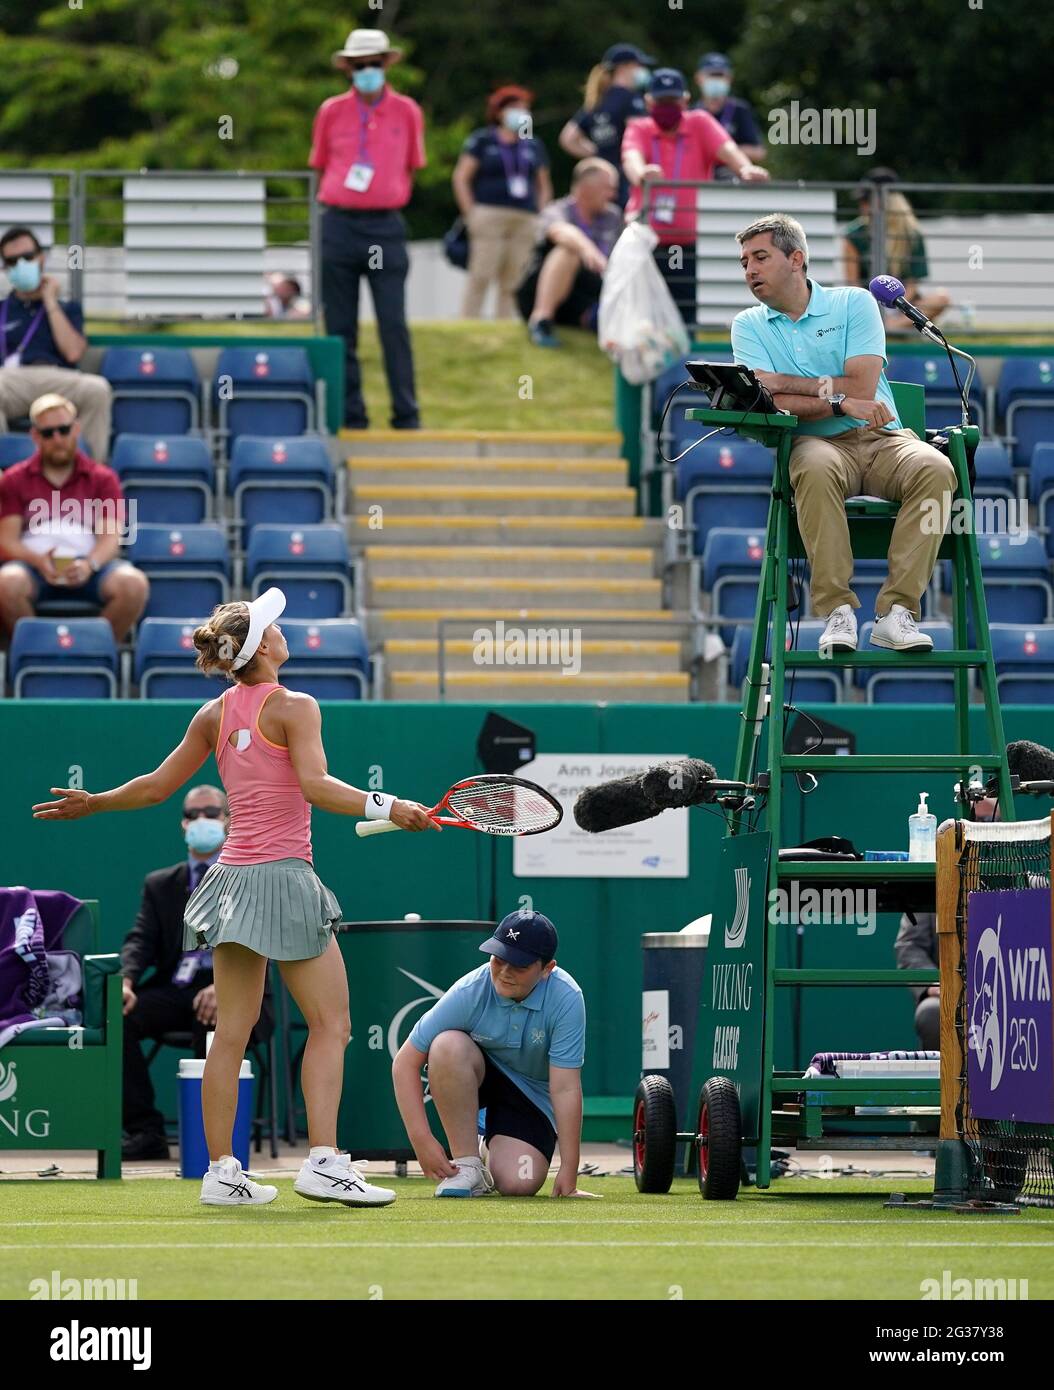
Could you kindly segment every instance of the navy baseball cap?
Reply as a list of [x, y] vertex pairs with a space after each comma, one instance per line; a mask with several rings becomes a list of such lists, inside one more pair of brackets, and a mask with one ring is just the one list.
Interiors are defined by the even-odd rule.
[[696, 71], [732, 71], [732, 65], [727, 55], [717, 52], [710, 52], [703, 55], [698, 62]]
[[603, 65], [613, 67], [617, 64], [634, 61], [644, 66], [653, 67], [656, 61], [654, 57], [646, 54], [639, 48], [631, 44], [622, 43], [611, 46], [604, 54], [602, 60]]
[[552, 922], [543, 914], [527, 909], [521, 909], [505, 916], [499, 924], [493, 936], [481, 945], [480, 950], [486, 954], [496, 956], [515, 966], [526, 966], [538, 961], [547, 962], [555, 957], [558, 943], [557, 932]]
[[648, 94], [653, 97], [678, 98], [688, 95], [688, 88], [684, 77], [679, 71], [671, 68], [659, 68], [653, 73], [648, 89]]

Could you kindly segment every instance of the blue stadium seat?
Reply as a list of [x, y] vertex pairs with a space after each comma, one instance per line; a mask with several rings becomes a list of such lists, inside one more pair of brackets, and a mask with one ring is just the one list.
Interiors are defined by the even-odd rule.
[[115, 440], [110, 463], [120, 477], [125, 498], [136, 501], [138, 523], [150, 525], [180, 525], [195, 524], [212, 519], [215, 484], [215, 464], [205, 441], [196, 435], [173, 436], [121, 434]]
[[113, 632], [108, 622], [101, 618], [34, 618], [21, 618], [15, 625], [9, 655], [10, 677], [14, 698], [43, 698], [84, 700], [114, 698], [118, 693], [118, 654]]
[[686, 504], [686, 520], [691, 529], [693, 553], [700, 554], [704, 551], [708, 519], [724, 527], [762, 529], [766, 528], [774, 467], [773, 451], [753, 442], [732, 438], [705, 442], [694, 449], [677, 464], [676, 496]]
[[[925, 671], [918, 668], [905, 669], [901, 671], [858, 668], [853, 671], [853, 683], [864, 691], [867, 703], [954, 703], [954, 673], [946, 670]], [[953, 650], [952, 625], [946, 622], [934, 621], [920, 621], [918, 628], [932, 637], [935, 651]], [[870, 635], [874, 626], [873, 622], [866, 622], [860, 627], [858, 651], [883, 649], [870, 647]], [[969, 679], [972, 684], [973, 675], [970, 671]]]
[[989, 622], [1042, 624], [1050, 621], [1054, 607], [1054, 590], [1051, 583], [1050, 564], [1043, 543], [1037, 534], [1016, 537], [999, 534], [977, 536]]
[[334, 512], [335, 471], [326, 444], [319, 436], [305, 436], [287, 439], [240, 435], [232, 450], [227, 483], [233, 499], [234, 521], [242, 527], [242, 541], [245, 545], [253, 527], [259, 524], [315, 524], [332, 519]]
[[285, 592], [287, 600], [286, 613], [287, 617], [317, 620], [343, 617], [350, 607], [351, 591], [349, 577], [350, 555], [343, 527], [334, 523], [296, 527], [265, 524], [254, 527], [248, 543], [246, 557], [246, 579], [254, 596], [274, 583]]
[[314, 377], [306, 349], [299, 347], [267, 348], [227, 348], [220, 352], [213, 388], [218, 424], [228, 456], [238, 435], [288, 438], [318, 429]]
[[998, 411], [1003, 420], [1005, 433], [1011, 445], [1014, 466], [1025, 468], [1037, 443], [1054, 441], [1054, 357], [1029, 357], [1006, 357], [1001, 372], [997, 391]]
[[1009, 453], [1003, 443], [997, 440], [983, 440], [978, 446], [975, 455], [976, 480], [974, 490], [974, 497], [1004, 498], [1010, 500], [1017, 500], [1018, 492]]
[[29, 434], [13, 433], [2, 433], [0, 437], [0, 470], [4, 469], [13, 464], [25, 460], [35, 452], [35, 446]]
[[[842, 702], [845, 694], [845, 671], [832, 669], [828, 672], [787, 671], [785, 675], [785, 698], [786, 702], [805, 703]], [[746, 676], [752, 637], [752, 627], [738, 627], [733, 640], [729, 661], [729, 684], [739, 690]], [[804, 620], [788, 623], [785, 645], [785, 650], [791, 650], [796, 630], [798, 651], [815, 651], [825, 626], [825, 622]], [[771, 640], [770, 627], [766, 647], [766, 660], [769, 655]]]
[[[708, 532], [702, 558], [702, 589], [710, 595], [710, 615], [722, 620], [737, 619], [753, 619], [758, 604], [758, 585], [764, 554], [765, 532], [760, 529], [715, 527]], [[732, 644], [735, 628], [729, 624], [719, 631], [727, 647]]]
[[[890, 360], [886, 370], [887, 380], [923, 385], [926, 407], [926, 427], [932, 429], [962, 424], [961, 397], [951, 365], [946, 354], [935, 351], [932, 355], [896, 357]], [[979, 378], [975, 375], [969, 396], [970, 418], [984, 429], [984, 397]], [[956, 363], [960, 381], [965, 386], [967, 369], [964, 363]]]
[[218, 524], [204, 523], [179, 527], [141, 526], [129, 551], [128, 560], [146, 573], [150, 581], [150, 594], [145, 617], [206, 617], [217, 604], [228, 602], [230, 589], [230, 549], [224, 531]]
[[1048, 554], [1054, 557], [1054, 443], [1036, 444], [1033, 452], [1029, 472], [1030, 501], [1036, 509], [1040, 533], [1044, 535]]
[[205, 701], [220, 692], [216, 677], [206, 677], [195, 668], [196, 650], [193, 644], [193, 632], [199, 620], [182, 618], [145, 618], [138, 628], [135, 650], [134, 677], [141, 698], [192, 698]]
[[289, 650], [289, 659], [281, 668], [282, 684], [293, 690], [311, 694], [317, 699], [357, 700], [367, 696], [369, 676], [369, 656], [365, 636], [358, 622], [346, 619], [310, 620], [287, 619], [283, 616], [281, 625]]
[[1054, 625], [992, 624], [990, 632], [1001, 703], [1050, 705], [1054, 700]]
[[200, 428], [202, 385], [189, 350], [172, 347], [110, 347], [103, 354], [101, 373], [113, 386], [112, 434], [116, 436], [124, 433], [166, 435], [180, 435]]

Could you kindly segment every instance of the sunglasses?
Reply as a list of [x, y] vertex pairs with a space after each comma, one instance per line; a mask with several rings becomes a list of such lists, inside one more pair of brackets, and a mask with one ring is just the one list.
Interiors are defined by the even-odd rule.
[[353, 71], [359, 71], [375, 67], [384, 68], [384, 58], [379, 57], [365, 60], [352, 61], [350, 65]]
[[2, 262], [5, 269], [11, 269], [21, 260], [34, 260], [41, 253], [37, 251], [29, 253], [20, 253], [16, 255], [3, 255]]
[[211, 819], [217, 819], [222, 817], [224, 813], [222, 808], [217, 806], [208, 806], [203, 808], [184, 809], [183, 814], [183, 818], [189, 820], [193, 820], [201, 816]]
[[73, 428], [73, 424], [63, 424], [58, 426], [38, 428], [38, 432], [42, 438], [49, 440], [57, 434], [63, 437], [69, 436]]

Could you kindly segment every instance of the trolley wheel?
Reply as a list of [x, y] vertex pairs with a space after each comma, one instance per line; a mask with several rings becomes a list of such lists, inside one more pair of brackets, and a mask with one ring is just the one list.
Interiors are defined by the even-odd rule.
[[634, 1178], [638, 1191], [645, 1193], [669, 1193], [674, 1174], [677, 1139], [676, 1110], [673, 1089], [666, 1077], [648, 1074], [640, 1081], [635, 1095], [633, 1115], [633, 1160]]
[[742, 1129], [739, 1097], [732, 1082], [726, 1077], [714, 1076], [705, 1083], [700, 1093], [697, 1131], [699, 1188], [703, 1197], [710, 1200], [735, 1200], [740, 1185], [742, 1166]]

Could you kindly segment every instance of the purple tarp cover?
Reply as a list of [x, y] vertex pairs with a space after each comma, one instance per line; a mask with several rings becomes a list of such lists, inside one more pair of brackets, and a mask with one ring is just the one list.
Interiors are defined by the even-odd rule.
[[64, 892], [49, 890], [31, 890], [24, 886], [0, 888], [0, 1035], [10, 1035], [9, 1029], [43, 1021], [42, 1007], [49, 994], [50, 982], [47, 954], [60, 948], [65, 927], [81, 904], [80, 900]]

